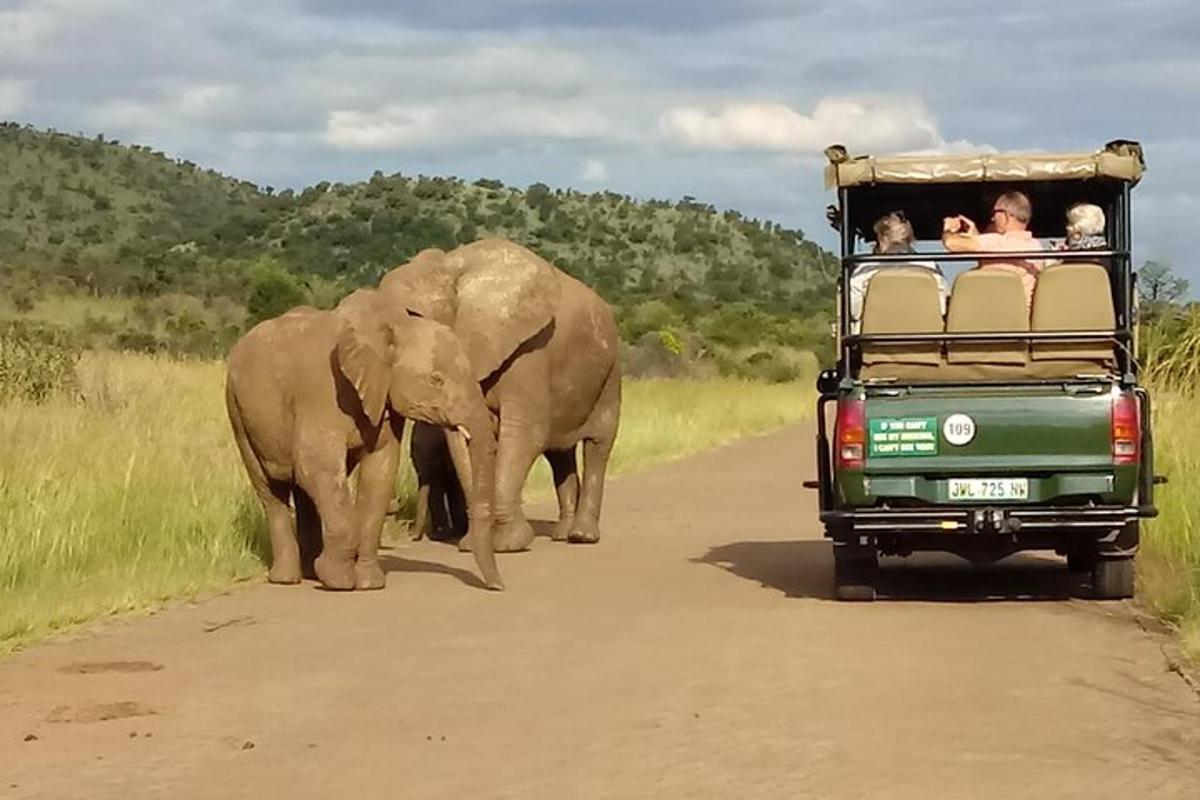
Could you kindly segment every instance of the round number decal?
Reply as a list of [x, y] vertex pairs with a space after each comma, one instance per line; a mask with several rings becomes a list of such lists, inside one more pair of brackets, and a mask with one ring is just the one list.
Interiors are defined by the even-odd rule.
[[953, 445], [960, 446], [967, 444], [975, 437], [976, 427], [973, 419], [965, 414], [958, 413], [948, 417], [943, 424], [943, 435], [947, 442]]

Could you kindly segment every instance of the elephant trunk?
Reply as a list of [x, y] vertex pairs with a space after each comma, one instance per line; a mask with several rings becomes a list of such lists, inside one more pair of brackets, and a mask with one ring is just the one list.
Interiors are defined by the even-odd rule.
[[495, 590], [505, 589], [497, 566], [494, 551], [492, 510], [494, 494], [497, 443], [490, 416], [480, 399], [479, 407], [464, 427], [469, 435], [465, 436], [459, 429], [446, 430], [447, 440], [454, 465], [467, 498], [469, 526], [468, 533], [475, 559], [487, 588]]

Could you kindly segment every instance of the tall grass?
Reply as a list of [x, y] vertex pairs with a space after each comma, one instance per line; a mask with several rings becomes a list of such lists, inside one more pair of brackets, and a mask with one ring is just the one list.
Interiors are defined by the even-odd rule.
[[1200, 406], [1200, 314], [1193, 310], [1189, 315], [1156, 323], [1143, 331], [1145, 374], [1154, 393], [1154, 425], [1156, 472], [1168, 476], [1169, 483], [1158, 488], [1155, 499], [1161, 515], [1146, 526], [1139, 562], [1138, 594], [1141, 602], [1154, 612], [1178, 625], [1184, 650], [1200, 662], [1200, 510], [1200, 425], [1196, 425], [1196, 413]]
[[[813, 379], [807, 377], [796, 383], [767, 384], [734, 378], [691, 379], [648, 379], [626, 380], [623, 386], [622, 412], [619, 435], [610, 460], [608, 474], [614, 476], [636, 472], [651, 466], [714, 448], [734, 440], [777, 429], [811, 416], [815, 402]], [[543, 498], [553, 491], [552, 473], [544, 460], [539, 460], [531, 474], [525, 493], [526, 499]]]
[[261, 572], [262, 526], [234, 448], [223, 411], [223, 367], [216, 363], [179, 363], [160, 358], [112, 354], [86, 356], [79, 366], [80, 398], [64, 394], [37, 405], [23, 401], [9, 402], [0, 409], [0, 653], [59, 627], [109, 613], [150, 608], [169, 598], [194, 595]]
[[[152, 609], [171, 599], [191, 597], [264, 575], [267, 546], [262, 516], [235, 449], [223, 406], [223, 364], [130, 354], [85, 354], [78, 368], [78, 388], [38, 403], [17, 399], [0, 402], [0, 655], [57, 630], [111, 613]], [[630, 472], [800, 419], [812, 408], [811, 383], [770, 385], [718, 378], [705, 381], [643, 380], [626, 383], [621, 428], [611, 466], [614, 474]], [[402, 509], [411, 509], [416, 484], [407, 463], [398, 482]], [[549, 473], [543, 469], [533, 478], [534, 493], [549, 491]]]

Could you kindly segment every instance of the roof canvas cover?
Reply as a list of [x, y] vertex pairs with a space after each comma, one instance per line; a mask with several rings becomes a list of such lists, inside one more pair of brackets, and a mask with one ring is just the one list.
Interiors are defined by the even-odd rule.
[[830, 162], [825, 171], [826, 188], [881, 184], [928, 184], [1082, 180], [1105, 178], [1137, 184], [1145, 168], [1141, 146], [1137, 142], [1117, 140], [1107, 144], [1104, 149], [1093, 153], [1052, 154], [1028, 153], [945, 155], [850, 156], [842, 145], [833, 145], [824, 151]]

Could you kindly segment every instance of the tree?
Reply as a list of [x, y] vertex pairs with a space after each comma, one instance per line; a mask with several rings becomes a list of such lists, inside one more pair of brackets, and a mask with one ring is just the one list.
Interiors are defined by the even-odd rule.
[[271, 259], [261, 259], [252, 268], [252, 277], [249, 295], [246, 303], [250, 325], [279, 316], [292, 308], [306, 303], [308, 299], [307, 294], [296, 278]]
[[1160, 307], [1178, 302], [1188, 292], [1189, 284], [1187, 280], [1174, 275], [1171, 266], [1163, 261], [1147, 260], [1137, 274], [1137, 285], [1143, 300], [1152, 307]]

